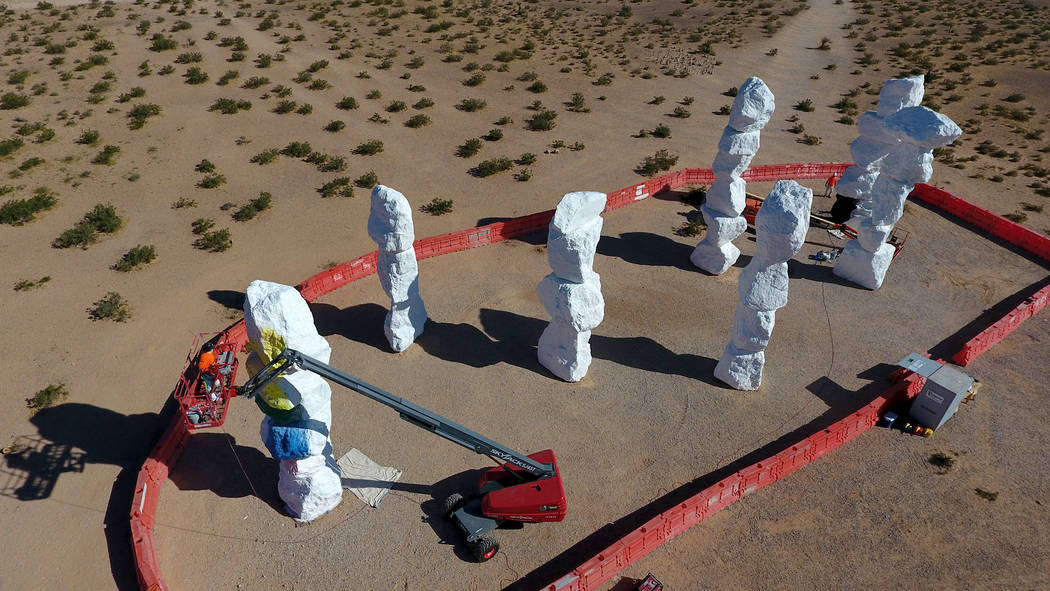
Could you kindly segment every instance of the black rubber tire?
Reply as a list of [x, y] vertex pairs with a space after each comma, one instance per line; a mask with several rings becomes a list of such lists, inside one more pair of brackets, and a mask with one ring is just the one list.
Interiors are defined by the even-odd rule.
[[466, 499], [459, 493], [451, 493], [443, 502], [441, 508], [441, 515], [447, 519], [451, 517], [454, 512], [466, 504]]
[[497, 554], [500, 548], [499, 542], [495, 538], [487, 537], [483, 537], [472, 545], [473, 556], [476, 562], [481, 563], [486, 562]]

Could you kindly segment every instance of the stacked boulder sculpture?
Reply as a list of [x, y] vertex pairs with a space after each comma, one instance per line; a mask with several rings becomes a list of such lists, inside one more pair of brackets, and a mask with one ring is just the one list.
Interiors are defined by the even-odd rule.
[[746, 200], [746, 183], [740, 176], [749, 166], [760, 145], [760, 134], [775, 109], [774, 95], [760, 78], [750, 77], [739, 89], [733, 104], [728, 123], [718, 144], [719, 151], [712, 166], [716, 178], [706, 194], [706, 202], [700, 207], [707, 227], [706, 235], [696, 246], [690, 257], [691, 263], [703, 270], [716, 275], [722, 274], [735, 263], [741, 251], [731, 242], [746, 230], [747, 223], [742, 214]]
[[853, 199], [857, 202], [850, 225], [855, 228], [871, 214], [872, 190], [886, 157], [899, 140], [884, 131], [884, 120], [905, 108], [920, 105], [924, 95], [924, 75], [888, 80], [881, 89], [876, 110], [863, 113], [857, 119], [859, 137], [850, 144], [850, 151], [854, 164], [845, 170], [836, 187], [836, 192], [841, 196]]
[[604, 304], [599, 275], [593, 271], [593, 260], [603, 225], [600, 215], [606, 204], [606, 195], [598, 192], [576, 192], [565, 195], [557, 207], [549, 228], [547, 251], [552, 273], [545, 276], [538, 286], [539, 298], [552, 319], [541, 335], [538, 345], [538, 361], [558, 378], [576, 383], [585, 376], [591, 362], [589, 340], [592, 330], [600, 324], [604, 317]]
[[[312, 521], [337, 506], [342, 498], [342, 486], [329, 434], [332, 420], [330, 387], [324, 379], [308, 371], [292, 369], [284, 373], [255, 396], [256, 403], [265, 415], [260, 428], [262, 441], [273, 457], [279, 461], [278, 493], [290, 514], [302, 523]], [[328, 342], [317, 332], [308, 304], [294, 287], [258, 280], [248, 286], [244, 305], [245, 323], [253, 354], [246, 366], [255, 374], [286, 348], [293, 348], [327, 364], [331, 350]]]
[[411, 206], [403, 194], [389, 187], [378, 185], [371, 192], [371, 209], [367, 227], [369, 235], [378, 246], [377, 273], [382, 287], [391, 300], [391, 306], [385, 318], [384, 332], [392, 349], [397, 352], [405, 351], [422, 333], [428, 317], [423, 301], [419, 293], [418, 266], [413, 244], [414, 240], [414, 230]]
[[836, 262], [834, 274], [873, 291], [881, 287], [895, 250], [887, 241], [895, 225], [902, 216], [905, 202], [917, 182], [926, 182], [932, 175], [933, 149], [951, 143], [961, 135], [961, 129], [948, 117], [921, 106], [912, 106], [901, 109], [881, 122], [881, 133], [900, 141], [888, 149], [871, 190], [870, 212], [857, 227], [857, 239], [847, 243]]
[[777, 181], [760, 208], [755, 220], [757, 247], [756, 254], [741, 273], [738, 284], [738, 298], [731, 338], [714, 371], [714, 376], [737, 390], [756, 390], [761, 384], [766, 349], [775, 323], [775, 311], [787, 304], [788, 290], [788, 272], [787, 261], [803, 246], [808, 228], [812, 201], [812, 190], [804, 187], [793, 181]]

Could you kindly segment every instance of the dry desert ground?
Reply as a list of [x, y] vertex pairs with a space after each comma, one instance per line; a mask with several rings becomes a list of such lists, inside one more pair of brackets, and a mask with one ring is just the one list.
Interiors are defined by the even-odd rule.
[[[254, 278], [294, 284], [323, 269], [375, 249], [365, 231], [369, 190], [377, 181], [402, 191], [414, 205], [417, 238], [550, 209], [570, 190], [612, 191], [639, 182], [644, 159], [663, 154], [671, 169], [710, 166], [734, 91], [751, 75], [764, 79], [779, 104], [753, 163], [848, 162], [856, 115], [872, 107], [886, 78], [926, 73], [926, 103], [965, 129], [956, 144], [938, 151], [932, 183], [1041, 233], [1050, 232], [1050, 9], [1047, 2], [738, 1], [479, 1], [187, 2], [9, 3], [0, 21], [0, 323], [5, 364], [0, 469], [0, 589], [135, 589], [127, 517], [136, 471], [165, 423], [160, 416], [196, 333], [220, 330], [239, 318], [244, 289]], [[355, 446], [382, 464], [404, 469], [401, 482], [377, 510], [348, 495], [333, 513], [298, 528], [278, 507], [274, 464], [258, 439], [258, 410], [236, 399], [225, 427], [195, 434], [162, 492], [155, 530], [159, 562], [171, 589], [537, 589], [661, 510], [769, 451], [849, 414], [881, 391], [891, 366], [911, 351], [945, 352], [1046, 283], [1047, 265], [918, 203], [910, 203], [899, 226], [911, 235], [880, 291], [870, 292], [840, 281], [810, 255], [842, 244], [816, 226], [791, 264], [791, 301], [778, 315], [762, 389], [750, 394], [729, 389], [710, 375], [731, 327], [737, 276], [755, 249], [753, 232], [737, 240], [745, 256], [722, 277], [693, 269], [687, 255], [702, 233], [695, 201], [685, 191], [668, 192], [608, 213], [594, 268], [602, 275], [607, 317], [591, 338], [595, 361], [583, 382], [563, 384], [536, 363], [535, 342], [548, 319], [534, 289], [548, 268], [541, 234], [420, 262], [421, 287], [432, 320], [415, 347], [394, 355], [381, 337], [384, 295], [373, 277], [354, 283], [311, 304], [318, 328], [333, 346], [332, 364], [524, 451], [554, 448], [565, 479], [570, 514], [564, 522], [500, 531], [503, 549], [490, 563], [473, 564], [449, 524], [435, 517], [437, 499], [472, 482], [485, 460], [413, 429], [384, 408], [336, 389], [332, 438], [339, 454]], [[671, 589], [866, 588], [906, 587], [1038, 589], [1050, 586], [1050, 481], [1046, 456], [1049, 322], [1044, 312], [966, 370], [982, 380], [981, 394], [930, 440], [877, 428], [804, 470], [739, 502], [653, 552], [606, 586], [623, 590], [651, 571]], [[748, 191], [765, 195], [771, 184], [751, 183]], [[817, 196], [814, 211], [828, 210], [832, 202]], [[820, 194], [823, 181], [802, 181]]]

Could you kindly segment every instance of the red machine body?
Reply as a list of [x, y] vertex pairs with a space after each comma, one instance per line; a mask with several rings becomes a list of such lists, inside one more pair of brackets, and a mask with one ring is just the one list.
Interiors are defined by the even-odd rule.
[[549, 449], [527, 455], [532, 459], [542, 463], [554, 464], [555, 473], [553, 477], [506, 485], [519, 480], [510, 471], [516, 472], [526, 479], [530, 476], [519, 467], [509, 464], [487, 470], [482, 476], [479, 482], [479, 490], [484, 491], [489, 483], [499, 482], [505, 487], [490, 491], [482, 497], [482, 513], [489, 518], [523, 522], [560, 522], [566, 517], [566, 501], [561, 477], [553, 451]]

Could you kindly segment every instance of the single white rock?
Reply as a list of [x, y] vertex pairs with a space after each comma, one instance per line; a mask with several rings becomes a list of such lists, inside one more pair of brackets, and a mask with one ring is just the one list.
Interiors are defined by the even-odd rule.
[[743, 172], [747, 170], [753, 158], [754, 154], [731, 154], [723, 152], [719, 152], [714, 159], [712, 166], [713, 171], [716, 176], [740, 177]]
[[835, 275], [868, 289], [875, 290], [880, 288], [893, 257], [894, 249], [890, 244], [883, 244], [874, 252], [868, 251], [857, 241], [849, 241], [837, 259], [833, 271]]
[[801, 247], [808, 231], [813, 191], [791, 180], [782, 180], [777, 182], [763, 203], [755, 220], [757, 241], [762, 255], [774, 260], [786, 260], [792, 257]]
[[887, 118], [905, 108], [917, 106], [921, 104], [924, 94], [924, 75], [888, 80], [882, 87], [878, 101], [877, 112], [880, 117]]
[[720, 275], [731, 267], [739, 257], [740, 251], [732, 242], [716, 245], [703, 241], [696, 245], [690, 256], [690, 260], [693, 265], [713, 275]]
[[879, 169], [854, 165], [846, 169], [836, 185], [836, 192], [845, 196], [863, 200], [870, 198], [870, 193], [875, 181], [879, 175]]
[[859, 223], [859, 227], [855, 227], [858, 236], [857, 239], [864, 249], [870, 252], [874, 252], [885, 243], [886, 243], [892, 233], [894, 226], [893, 224], [883, 225], [877, 225], [873, 223], [872, 219], [868, 218], [863, 220]]
[[[716, 178], [707, 191], [704, 206], [721, 214], [733, 218], [739, 218], [746, 205], [746, 181], [738, 177], [721, 176]], [[744, 226], [737, 235], [746, 229], [746, 221]]]
[[900, 139], [886, 131], [884, 124], [884, 119], [874, 111], [869, 110], [858, 116], [857, 121], [858, 135], [870, 140], [892, 146], [897, 144]]
[[764, 364], [764, 351], [750, 351], [738, 349], [729, 343], [714, 369], [714, 376], [734, 389], [751, 391], [756, 390], [760, 387]]
[[544, 330], [539, 340], [537, 349], [539, 362], [556, 376], [563, 380], [571, 382], [578, 382], [585, 376], [592, 360], [589, 345], [590, 331], [577, 331], [567, 324], [552, 321]]
[[590, 331], [597, 327], [604, 319], [604, 301], [601, 290], [600, 276], [592, 271], [583, 283], [579, 283], [560, 278], [553, 273], [548, 275], [539, 283], [538, 292], [540, 301], [552, 318], [552, 322], [567, 324], [577, 331]]
[[318, 455], [301, 460], [280, 460], [278, 484], [278, 493], [289, 511], [299, 522], [310, 522], [335, 508], [342, 499], [342, 488], [339, 470], [333, 458]]
[[850, 152], [856, 166], [867, 167], [877, 167], [887, 155], [892, 146], [866, 138], [868, 137], [861, 136], [850, 143]]
[[757, 153], [760, 147], [760, 143], [761, 129], [756, 129], [752, 131], [737, 131], [727, 126], [724, 130], [719, 142], [718, 147], [719, 151], [731, 154], [740, 154], [753, 155]]
[[377, 274], [384, 292], [390, 297], [393, 302], [402, 302], [414, 297], [419, 297], [419, 288], [418, 265], [414, 250], [410, 249], [398, 252], [379, 251], [377, 257], [377, 269], [383, 270]]
[[380, 251], [398, 252], [412, 249], [414, 238], [414, 229], [411, 205], [403, 194], [389, 187], [382, 185], [378, 185], [372, 189], [371, 198], [371, 207], [367, 228], [369, 236], [377, 243]]
[[567, 232], [557, 231], [552, 226], [549, 232], [547, 251], [548, 261], [553, 272], [561, 278], [577, 282], [583, 282], [586, 276], [592, 272], [594, 257], [603, 226], [603, 218], [596, 216], [585, 222], [578, 222], [569, 228]]
[[392, 302], [391, 307], [385, 318], [384, 325], [384, 333], [392, 349], [396, 352], [401, 352], [407, 349], [423, 333], [428, 316], [422, 299], [417, 294], [410, 296], [407, 300], [399, 302]]
[[762, 351], [767, 347], [775, 324], [775, 311], [762, 311], [753, 309], [738, 302], [733, 323], [731, 342], [736, 349], [748, 351]]
[[871, 218], [873, 225], [894, 225], [902, 217], [904, 204], [914, 187], [914, 183], [897, 181], [888, 174], [881, 174], [873, 188], [873, 197], [870, 204], [872, 213]]
[[962, 130], [948, 117], [924, 107], [916, 106], [906, 108], [886, 119], [885, 126], [888, 133], [892, 134], [904, 142], [916, 145], [929, 150], [950, 144], [962, 134]]
[[731, 109], [728, 126], [735, 130], [744, 132], [760, 130], [767, 124], [775, 108], [775, 99], [773, 94], [766, 84], [758, 77], [749, 77], [739, 88]]
[[705, 237], [702, 242], [714, 246], [720, 246], [730, 242], [745, 231], [747, 227], [747, 220], [740, 215], [727, 215], [717, 210], [708, 207], [706, 203], [700, 207], [707, 227]]
[[917, 146], [903, 142], [887, 155], [883, 162], [882, 171], [887, 175], [900, 180], [909, 182], [913, 185], [918, 182], [925, 182], [929, 180], [933, 171], [933, 151]]
[[594, 218], [599, 218], [605, 207], [607, 199], [606, 194], [592, 191], [582, 191], [565, 194], [556, 209], [550, 225], [549, 232], [553, 232], [554, 237], [571, 232], [592, 222]]
[[331, 349], [327, 341], [317, 332], [312, 314], [306, 301], [296, 289], [286, 285], [260, 280], [255, 280], [248, 286], [244, 303], [245, 322], [248, 338], [260, 344], [263, 333], [278, 335], [283, 342], [283, 347], [273, 352], [275, 356], [285, 347], [297, 350], [323, 362], [327, 363], [330, 357]]

